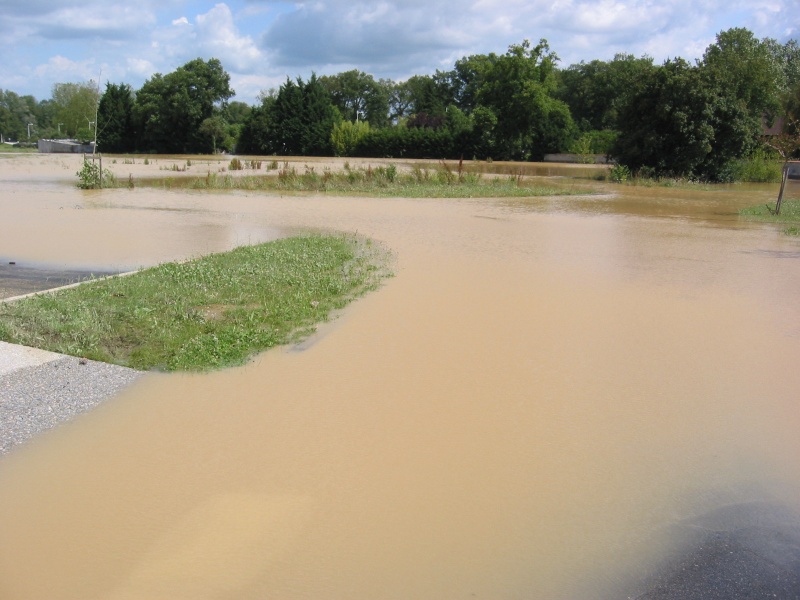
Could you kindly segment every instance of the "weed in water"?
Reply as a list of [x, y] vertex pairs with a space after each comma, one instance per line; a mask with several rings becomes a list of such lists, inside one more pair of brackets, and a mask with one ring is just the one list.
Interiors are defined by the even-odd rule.
[[82, 167], [76, 174], [79, 180], [78, 187], [82, 189], [95, 189], [103, 187], [113, 187], [115, 183], [113, 173], [106, 169], [101, 170], [99, 164], [93, 160], [84, 160]]

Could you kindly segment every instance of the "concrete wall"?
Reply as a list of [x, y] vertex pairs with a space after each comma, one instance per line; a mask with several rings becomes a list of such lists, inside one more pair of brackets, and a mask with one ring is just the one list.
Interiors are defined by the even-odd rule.
[[74, 140], [54, 140], [40, 139], [37, 144], [39, 153], [92, 153], [94, 148], [94, 144], [81, 144]]

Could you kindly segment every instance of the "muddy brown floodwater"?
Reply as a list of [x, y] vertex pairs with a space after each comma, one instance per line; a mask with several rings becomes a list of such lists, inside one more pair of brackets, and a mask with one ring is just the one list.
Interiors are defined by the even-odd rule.
[[[800, 243], [775, 227], [739, 221], [736, 209], [773, 199], [777, 186], [733, 188], [720, 192], [594, 186], [607, 194], [582, 198], [425, 200], [174, 193], [150, 190], [81, 192], [56, 181], [56, 159], [28, 158], [51, 167], [6, 179], [1, 203], [0, 255], [77, 267], [121, 268], [198, 254], [312, 227], [357, 232], [383, 242], [397, 254], [396, 277], [354, 305], [301, 352], [269, 351], [243, 367], [205, 375], [148, 375], [108, 403], [0, 458], [0, 597], [5, 599], [398, 598], [599, 598], [632, 596], [663, 559], [681, 550], [674, 526], [726, 507], [775, 503], [791, 512], [800, 508], [800, 312]], [[78, 169], [65, 158], [64, 177]]]

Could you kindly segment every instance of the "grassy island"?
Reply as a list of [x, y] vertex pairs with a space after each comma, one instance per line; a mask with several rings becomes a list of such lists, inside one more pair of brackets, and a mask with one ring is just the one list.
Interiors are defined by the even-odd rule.
[[79, 286], [0, 305], [0, 340], [145, 370], [205, 370], [241, 364], [256, 353], [275, 346], [293, 342], [314, 331], [314, 326], [360, 295], [376, 287], [387, 274], [388, 255], [371, 242], [353, 236], [313, 235], [289, 238], [177, 263], [167, 263], [128, 275], [93, 281]]

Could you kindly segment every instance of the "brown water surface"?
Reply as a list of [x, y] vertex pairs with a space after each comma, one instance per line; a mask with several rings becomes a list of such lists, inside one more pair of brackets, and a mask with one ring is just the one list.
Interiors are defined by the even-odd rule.
[[613, 595], [647, 571], [672, 547], [668, 525], [721, 506], [764, 499], [800, 509], [800, 368], [800, 244], [774, 227], [741, 222], [735, 210], [774, 196], [773, 187], [735, 188], [719, 192], [609, 187], [598, 197], [515, 200], [429, 200], [221, 195], [114, 190], [95, 193], [20, 182], [1, 200], [0, 255], [69, 264], [134, 265], [198, 254], [307, 228], [355, 231], [386, 243], [397, 255], [396, 278], [352, 307], [302, 352], [269, 351], [244, 367], [206, 375], [151, 375], [101, 407], [0, 459], [0, 597], [5, 599], [78, 598], [599, 598]]

